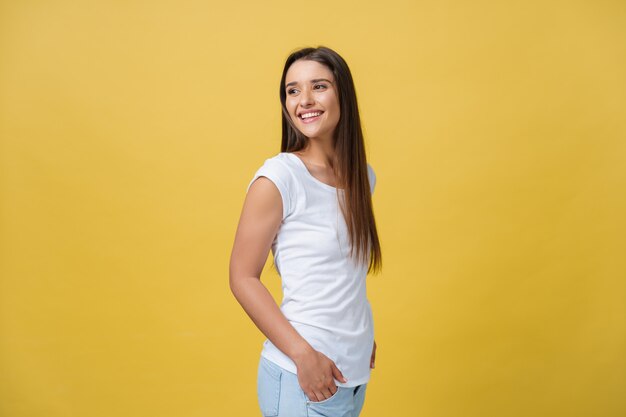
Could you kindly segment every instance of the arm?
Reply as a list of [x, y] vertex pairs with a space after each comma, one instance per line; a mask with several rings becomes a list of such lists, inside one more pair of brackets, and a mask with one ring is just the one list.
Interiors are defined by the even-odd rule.
[[279, 349], [292, 359], [298, 368], [298, 379], [303, 390], [311, 400], [322, 400], [334, 394], [337, 388], [332, 377], [345, 382], [345, 378], [330, 359], [314, 349], [295, 329], [286, 318], [267, 289], [260, 280], [260, 276], [274, 239], [282, 221], [282, 201], [279, 190], [267, 177], [259, 177], [249, 188], [243, 207], [232, 250], [229, 269], [229, 284], [232, 292], [245, 311], [262, 333]]

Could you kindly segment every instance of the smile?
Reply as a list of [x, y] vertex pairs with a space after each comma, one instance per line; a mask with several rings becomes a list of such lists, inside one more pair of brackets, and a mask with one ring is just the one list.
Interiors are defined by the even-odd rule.
[[311, 123], [318, 120], [323, 113], [324, 112], [318, 111], [314, 111], [316, 112], [310, 112], [301, 114], [299, 117], [302, 121], [304, 123]]

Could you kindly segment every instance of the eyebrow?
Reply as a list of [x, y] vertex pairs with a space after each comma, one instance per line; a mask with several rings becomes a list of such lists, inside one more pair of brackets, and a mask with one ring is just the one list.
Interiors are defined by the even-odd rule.
[[[320, 81], [324, 81], [328, 82], [332, 84], [332, 82], [327, 79], [321, 78], [319, 79], [313, 79], [309, 82], [311, 83], [315, 83]], [[285, 85], [285, 89], [286, 88], [292, 85], [296, 85], [298, 83], [296, 80]]]

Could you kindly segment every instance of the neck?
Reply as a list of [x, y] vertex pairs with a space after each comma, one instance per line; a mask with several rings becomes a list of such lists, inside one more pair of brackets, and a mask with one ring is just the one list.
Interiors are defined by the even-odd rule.
[[322, 142], [316, 139], [312, 139], [310, 138], [308, 142], [308, 146], [299, 151], [298, 153], [306, 157], [310, 163], [324, 168], [331, 168], [335, 166], [336, 162], [336, 153], [329, 141]]

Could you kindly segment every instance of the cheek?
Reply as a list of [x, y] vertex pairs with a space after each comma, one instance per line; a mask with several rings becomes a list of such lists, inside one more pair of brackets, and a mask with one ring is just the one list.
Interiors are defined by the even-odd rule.
[[288, 114], [291, 119], [295, 119], [294, 115], [294, 111], [295, 107], [290, 103], [287, 101], [285, 104], [286, 109]]
[[340, 109], [338, 105], [334, 108], [333, 109], [333, 113], [334, 119], [338, 121], [340, 118]]
[[337, 115], [337, 118], [339, 116], [340, 112], [340, 107], [338, 101], [334, 98], [328, 102], [327, 107], [330, 109], [332, 109], [332, 112]]

